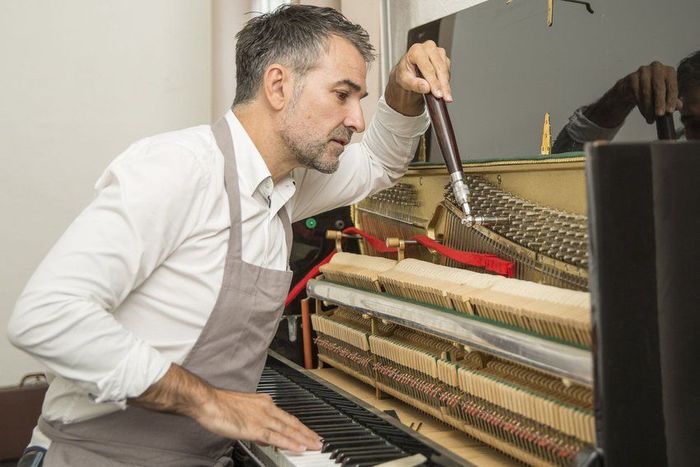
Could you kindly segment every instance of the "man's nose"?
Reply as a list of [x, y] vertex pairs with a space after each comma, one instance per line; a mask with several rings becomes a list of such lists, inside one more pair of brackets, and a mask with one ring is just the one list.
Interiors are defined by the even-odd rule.
[[365, 129], [365, 123], [362, 108], [359, 102], [355, 103], [349, 108], [349, 112], [344, 121], [344, 126], [351, 129], [354, 133], [362, 133]]

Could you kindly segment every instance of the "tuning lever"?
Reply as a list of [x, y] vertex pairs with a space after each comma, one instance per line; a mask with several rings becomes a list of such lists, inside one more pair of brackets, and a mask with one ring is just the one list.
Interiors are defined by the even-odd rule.
[[656, 118], [657, 135], [659, 140], [676, 140], [677, 138], [672, 113], [665, 113], [664, 115]]

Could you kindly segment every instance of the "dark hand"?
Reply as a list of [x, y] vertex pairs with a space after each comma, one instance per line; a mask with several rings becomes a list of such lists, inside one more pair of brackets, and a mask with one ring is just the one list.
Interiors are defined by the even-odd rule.
[[151, 386], [140, 396], [129, 402], [149, 409], [185, 415], [194, 419], [205, 429], [220, 436], [234, 440], [248, 440], [297, 452], [322, 449], [319, 436], [300, 422], [297, 418], [275, 406], [270, 396], [263, 394], [238, 393], [215, 388], [197, 376], [178, 365], [172, 363], [165, 376]]
[[[405, 115], [413, 116], [422, 114], [424, 105], [422, 95], [431, 93], [438, 98], [443, 98], [449, 102], [453, 101], [450, 84], [450, 61], [444, 49], [437, 46], [432, 40], [412, 45], [408, 51], [391, 72], [385, 93], [386, 102], [395, 110]], [[418, 76], [417, 70], [419, 70], [422, 78]]]
[[648, 123], [653, 123], [656, 117], [681, 109], [682, 103], [678, 97], [678, 86], [675, 69], [656, 61], [649, 65], [641, 67], [636, 71], [623, 78], [597, 102], [591, 105], [585, 113], [587, 117], [600, 126], [608, 128], [619, 126], [634, 107], [638, 107], [640, 112]]

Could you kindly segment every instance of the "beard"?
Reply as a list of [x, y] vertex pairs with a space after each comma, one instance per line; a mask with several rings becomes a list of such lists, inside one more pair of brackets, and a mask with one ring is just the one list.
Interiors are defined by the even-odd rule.
[[326, 137], [315, 139], [310, 139], [311, 129], [300, 124], [295, 115], [296, 105], [296, 99], [293, 100], [284, 122], [284, 127], [280, 132], [282, 140], [289, 151], [301, 166], [313, 169], [326, 174], [334, 173], [339, 165], [339, 156], [344, 151], [344, 147], [333, 140], [349, 141], [353, 131], [342, 125], [336, 128]]
[[321, 139], [308, 141], [308, 130], [294, 131], [293, 127], [289, 127], [282, 132], [282, 139], [299, 164], [305, 167], [313, 169], [326, 174], [330, 174], [335, 172], [339, 165], [339, 157], [345, 148], [334, 141], [335, 140], [349, 141], [352, 131], [342, 125], [332, 131], [328, 136]]

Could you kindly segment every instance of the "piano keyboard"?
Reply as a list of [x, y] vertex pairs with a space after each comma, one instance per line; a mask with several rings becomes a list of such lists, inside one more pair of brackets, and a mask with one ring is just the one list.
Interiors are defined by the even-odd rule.
[[361, 401], [340, 394], [337, 389], [311, 375], [307, 375], [291, 367], [292, 363], [285, 363], [282, 358], [270, 355], [256, 392], [269, 394], [277, 405], [298, 418], [323, 438], [324, 442], [322, 451], [310, 451], [298, 454], [270, 447], [264, 447], [251, 443], [244, 443], [258, 458], [258, 462], [266, 466], [299, 466], [304, 467], [329, 466], [358, 467], [373, 466], [394, 461], [391, 465], [414, 466], [449, 466], [464, 465], [464, 461], [456, 458], [389, 417], [370, 409]]

